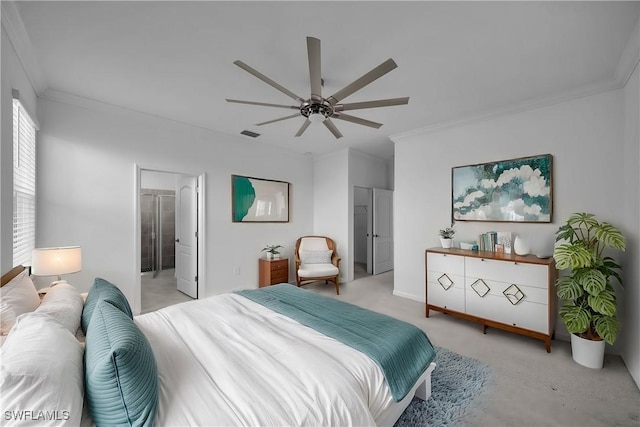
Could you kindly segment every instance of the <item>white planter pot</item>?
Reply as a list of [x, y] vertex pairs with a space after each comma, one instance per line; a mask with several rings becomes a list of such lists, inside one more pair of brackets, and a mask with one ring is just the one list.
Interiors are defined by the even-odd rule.
[[603, 366], [605, 347], [605, 340], [595, 341], [584, 339], [574, 334], [571, 334], [572, 355], [575, 362], [583, 366], [594, 369], [601, 369]]
[[274, 258], [274, 254], [270, 252], [266, 252], [266, 258], [268, 259], [272, 259]]
[[453, 239], [448, 239], [440, 238], [440, 240], [442, 248], [451, 248], [453, 245]]

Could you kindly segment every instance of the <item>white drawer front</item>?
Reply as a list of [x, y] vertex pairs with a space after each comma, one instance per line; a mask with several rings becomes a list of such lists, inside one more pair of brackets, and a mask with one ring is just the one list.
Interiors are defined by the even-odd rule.
[[470, 294], [466, 293], [466, 309], [468, 314], [510, 325], [546, 334], [549, 333], [548, 318], [548, 306], [531, 302], [522, 301], [516, 305], [512, 305], [504, 296], [500, 297], [492, 294], [487, 294], [483, 299], [474, 293]]
[[[480, 283], [472, 287], [480, 278], [484, 283], [490, 289], [489, 293], [498, 297], [504, 297], [503, 292], [513, 284], [509, 282], [500, 282], [476, 277], [466, 276], [465, 288], [467, 293], [476, 293], [473, 288], [482, 294], [484, 293], [484, 286]], [[538, 287], [528, 286], [520, 284], [516, 284], [517, 288], [522, 292], [523, 296], [522, 302], [534, 302], [539, 304], [548, 305], [548, 289], [543, 289]], [[508, 293], [516, 293], [518, 290], [512, 287]]]
[[427, 262], [426, 269], [432, 271], [438, 271], [444, 273], [463, 276], [465, 267], [465, 257], [461, 256], [433, 253], [427, 253]]
[[453, 286], [446, 290], [439, 284], [431, 282], [427, 283], [427, 302], [428, 304], [464, 313], [465, 311], [465, 296], [464, 289], [461, 285], [457, 287]]
[[522, 263], [518, 263], [510, 261], [501, 261], [479, 258], [466, 257], [465, 267], [466, 275], [469, 276], [489, 280], [533, 286], [546, 289], [548, 288], [548, 267], [544, 265]]

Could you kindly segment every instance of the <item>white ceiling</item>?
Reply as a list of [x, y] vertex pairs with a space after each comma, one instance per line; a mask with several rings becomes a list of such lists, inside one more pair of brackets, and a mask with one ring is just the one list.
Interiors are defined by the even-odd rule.
[[[324, 153], [348, 146], [386, 158], [394, 153], [389, 136], [511, 108], [605, 87], [620, 80], [619, 63], [639, 16], [639, 2], [176, 2], [17, 2], [17, 6], [42, 76], [38, 93], [62, 92], [235, 135], [246, 129], [262, 134], [255, 143], [280, 145], [301, 152]], [[322, 72], [325, 83], [323, 94], [329, 96], [390, 57], [399, 67], [343, 101], [350, 102], [409, 96], [409, 105], [353, 111], [353, 115], [385, 124], [379, 130], [335, 120], [344, 137], [337, 141], [323, 125], [314, 122], [300, 139], [292, 137], [304, 121], [301, 117], [259, 127], [253, 124], [291, 114], [289, 110], [225, 103], [225, 97], [281, 104], [293, 104], [290, 98], [232, 64], [238, 58], [297, 94], [309, 97], [309, 78], [305, 36], [318, 37], [322, 43]]]

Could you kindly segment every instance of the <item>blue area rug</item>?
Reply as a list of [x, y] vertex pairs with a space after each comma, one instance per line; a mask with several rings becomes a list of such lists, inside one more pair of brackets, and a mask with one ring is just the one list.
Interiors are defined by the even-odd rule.
[[482, 390], [488, 382], [491, 373], [489, 367], [475, 359], [460, 355], [444, 348], [436, 347], [436, 367], [432, 375], [432, 396], [426, 402], [415, 397], [396, 423], [395, 427], [429, 426], [436, 427], [453, 425], [456, 418], [463, 414], [465, 410], [472, 401]]

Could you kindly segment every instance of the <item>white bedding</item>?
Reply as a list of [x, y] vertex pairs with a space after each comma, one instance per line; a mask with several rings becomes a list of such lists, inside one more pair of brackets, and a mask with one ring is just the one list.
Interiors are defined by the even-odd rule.
[[135, 321], [151, 343], [158, 366], [159, 384], [159, 409], [156, 425], [166, 426], [191, 425], [359, 425], [373, 425], [394, 402], [381, 370], [370, 358], [356, 350], [238, 295], [226, 294], [177, 305], [136, 317]]

